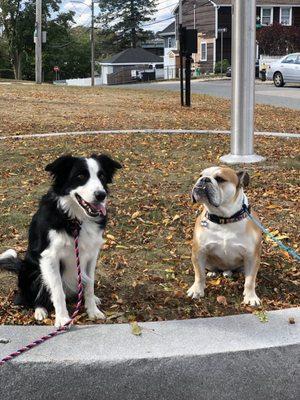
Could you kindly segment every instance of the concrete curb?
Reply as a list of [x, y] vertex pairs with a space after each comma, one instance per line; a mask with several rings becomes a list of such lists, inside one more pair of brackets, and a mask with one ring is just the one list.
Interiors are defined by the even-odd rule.
[[[113, 134], [164, 134], [168, 135], [179, 134], [200, 134], [198, 135], [207, 134], [225, 134], [227, 135], [231, 133], [230, 131], [218, 130], [176, 130], [166, 129], [162, 130], [148, 129], [133, 129], [129, 130], [111, 130], [89, 131], [62, 132], [54, 132], [46, 133], [21, 135], [5, 136], [0, 136], [0, 140], [15, 140], [35, 138], [40, 138], [62, 136], [69, 136], [90, 135]], [[295, 139], [300, 139], [300, 133], [292, 133], [270, 132], [256, 132], [255, 135], [258, 136], [264, 136]]]
[[[229, 317], [178, 321], [147, 323], [142, 323], [142, 335], [138, 337], [131, 334], [129, 325], [105, 325], [76, 327], [70, 332], [55, 338], [1, 367], [0, 382], [1, 391], [0, 399], [45, 400], [61, 399], [150, 400], [154, 399], [169, 400], [220, 400], [224, 399], [237, 400], [296, 400], [299, 394], [300, 384], [299, 367], [300, 345], [300, 309], [293, 308], [268, 313], [269, 322], [263, 323], [254, 315], [242, 315]], [[0, 326], [0, 337], [10, 339], [10, 344], [0, 345], [1, 357], [49, 331], [49, 327], [32, 327]], [[292, 325], [288, 321], [291, 316], [297, 322]]]

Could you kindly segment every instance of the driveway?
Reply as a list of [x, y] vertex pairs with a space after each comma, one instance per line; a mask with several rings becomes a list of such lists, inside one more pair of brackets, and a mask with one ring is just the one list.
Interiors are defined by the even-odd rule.
[[[256, 85], [256, 104], [264, 104], [281, 107], [285, 107], [293, 109], [300, 109], [300, 85], [288, 85], [282, 88], [277, 88], [271, 83], [258, 82]], [[231, 80], [218, 80], [216, 81], [192, 81], [192, 93], [203, 94], [230, 99], [231, 97]], [[121, 88], [142, 89], [179, 91], [179, 82], [169, 81], [163, 81], [165, 82], [146, 83], [126, 85], [118, 86]]]

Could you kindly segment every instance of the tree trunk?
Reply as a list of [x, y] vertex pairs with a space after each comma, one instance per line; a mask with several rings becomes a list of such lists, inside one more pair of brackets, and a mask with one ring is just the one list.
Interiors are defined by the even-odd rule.
[[135, 48], [137, 47], [136, 29], [134, 28], [132, 28], [131, 33], [131, 37], [132, 47]]
[[131, 20], [133, 25], [134, 25], [131, 29], [131, 46], [134, 48], [136, 48], [137, 44], [136, 30], [135, 23], [136, 25], [135, 16], [135, 9], [134, 2], [135, 1], [131, 0], [130, 5]]
[[13, 58], [12, 57], [12, 62], [14, 74], [16, 80], [21, 80], [22, 78], [22, 62], [21, 64], [22, 58], [21, 53], [15, 52]]

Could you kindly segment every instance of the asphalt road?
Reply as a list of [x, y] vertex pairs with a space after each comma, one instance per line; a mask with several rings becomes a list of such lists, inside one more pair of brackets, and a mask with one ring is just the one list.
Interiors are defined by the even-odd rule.
[[[289, 84], [282, 88], [276, 88], [271, 82], [267, 83], [260, 82], [256, 84], [256, 104], [266, 104], [274, 106], [291, 108], [292, 109], [300, 109], [300, 85], [293, 85]], [[218, 97], [230, 99], [231, 97], [231, 80], [219, 80], [217, 81], [192, 81], [192, 93], [201, 94], [205, 94]], [[142, 89], [179, 91], [179, 82], [169, 81], [163, 81], [165, 82], [146, 83], [126, 85], [118, 86], [121, 88]]]

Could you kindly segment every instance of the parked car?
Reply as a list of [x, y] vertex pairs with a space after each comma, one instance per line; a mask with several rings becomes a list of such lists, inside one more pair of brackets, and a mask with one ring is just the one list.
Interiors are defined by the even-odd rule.
[[281, 87], [288, 83], [300, 83], [300, 53], [294, 53], [288, 55], [277, 61], [270, 64], [267, 70], [267, 79], [273, 80], [275, 87]]
[[[259, 62], [257, 59], [255, 67], [255, 77], [258, 78], [259, 78]], [[226, 71], [226, 75], [227, 77], [231, 77], [232, 71], [231, 65], [230, 67], [228, 67]]]

